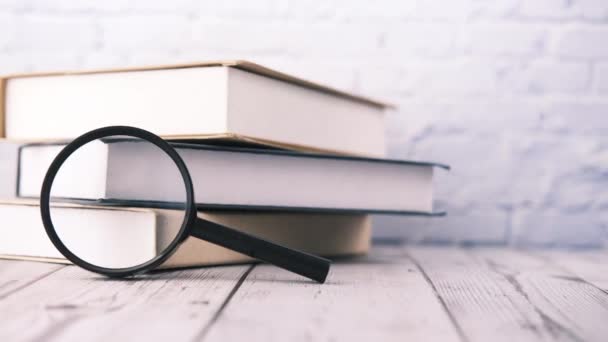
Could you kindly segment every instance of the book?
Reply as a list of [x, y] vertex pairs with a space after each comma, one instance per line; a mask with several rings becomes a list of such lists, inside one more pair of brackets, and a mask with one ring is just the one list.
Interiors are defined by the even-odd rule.
[[389, 105], [301, 79], [245, 61], [220, 61], [203, 63], [123, 69], [15, 75], [0, 78], [0, 137], [29, 141], [74, 138], [90, 130], [109, 125], [126, 125], [140, 127], [167, 138], [186, 139], [219, 138], [272, 145], [293, 150], [321, 151], [383, 157], [385, 148], [384, 133], [384, 111]]
[[[304, 213], [222, 212], [202, 211], [198, 213], [199, 217], [281, 244], [310, 253], [330, 257], [363, 254], [370, 249], [371, 226], [369, 217], [365, 215], [323, 214]], [[89, 243], [87, 239], [78, 239], [83, 230], [73, 231], [62, 230], [62, 239], [72, 240], [71, 250], [78, 250], [79, 255], [86, 255], [88, 261], [102, 260], [106, 264], [135, 256], [148, 260], [156, 255], [156, 248], [163, 239], [173, 235], [168, 227], [178, 228], [184, 215], [180, 211], [144, 208], [99, 208], [88, 206], [69, 205], [53, 211], [53, 219], [61, 220], [63, 215], [81, 218], [87, 216], [87, 233], [103, 237], [103, 241], [115, 241], [119, 245], [128, 241], [139, 241], [122, 248], [113, 248], [110, 254], [105, 245]], [[0, 241], [0, 258], [33, 260], [64, 263], [68, 262], [55, 248], [47, 236], [42, 223], [38, 204], [30, 201], [0, 202], [0, 215], [5, 223], [0, 228], [4, 232]], [[173, 268], [251, 262], [251, 258], [241, 254], [190, 236], [160, 268]], [[123, 239], [125, 221], [129, 223], [130, 239]]]
[[20, 144], [13, 142], [0, 140], [0, 199], [12, 199], [16, 197], [18, 166], [18, 159]]
[[[428, 215], [433, 214], [433, 179], [434, 167], [448, 167], [433, 163], [357, 157], [326, 155], [280, 151], [173, 143], [189, 169], [193, 181], [195, 200], [200, 208], [251, 210], [271, 210], [336, 211], [368, 213], [413, 214]], [[77, 152], [69, 158], [78, 157], [53, 184], [53, 196], [89, 199], [139, 200], [149, 206], [156, 202], [177, 202], [184, 201], [182, 181], [167, 177], [175, 171], [173, 163], [164, 163], [166, 157], [153, 145], [137, 140], [115, 140], [89, 142], [86, 153]], [[32, 144], [23, 146], [20, 150], [18, 193], [20, 197], [39, 197], [42, 181], [51, 162], [64, 145], [58, 144]]]

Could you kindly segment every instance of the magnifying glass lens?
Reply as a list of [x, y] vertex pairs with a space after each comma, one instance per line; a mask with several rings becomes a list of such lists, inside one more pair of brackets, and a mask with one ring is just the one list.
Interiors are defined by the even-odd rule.
[[[105, 269], [121, 269], [138, 267], [154, 260], [177, 244], [187, 220], [186, 208], [188, 199], [185, 182], [177, 165], [167, 153], [151, 142], [131, 136], [110, 136], [88, 142], [74, 150], [58, 169], [50, 189], [49, 206], [50, 218], [56, 236], [69, 252], [88, 264]], [[48, 153], [57, 153], [63, 146], [48, 146]]]
[[196, 217], [193, 184], [186, 165], [176, 150], [160, 137], [139, 128], [124, 126], [109, 126], [90, 131], [77, 138], [65, 147], [49, 146], [40, 150], [41, 158], [56, 156], [49, 167], [42, 185], [40, 200], [41, 217], [47, 234], [54, 245], [68, 260], [88, 270], [109, 276], [122, 277], [134, 275], [150, 270], [164, 262], [189, 235], [275, 265], [322, 283], [326, 280], [330, 265], [329, 260], [299, 251]]

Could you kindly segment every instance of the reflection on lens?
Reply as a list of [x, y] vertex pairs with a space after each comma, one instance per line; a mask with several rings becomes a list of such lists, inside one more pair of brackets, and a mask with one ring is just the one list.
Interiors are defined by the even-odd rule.
[[52, 223], [59, 238], [68, 249], [79, 258], [93, 265], [106, 268], [126, 268], [140, 265], [153, 259], [165, 251], [178, 236], [185, 218], [187, 198], [184, 181], [178, 168], [169, 155], [153, 144], [139, 138], [114, 136], [85, 144], [68, 157], [58, 171], [51, 188], [50, 211]]

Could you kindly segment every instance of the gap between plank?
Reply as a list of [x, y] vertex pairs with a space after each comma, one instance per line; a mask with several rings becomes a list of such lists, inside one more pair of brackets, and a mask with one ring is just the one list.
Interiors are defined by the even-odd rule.
[[253, 264], [247, 269], [239, 279], [233, 288], [224, 301], [207, 324], [193, 340], [195, 341], [199, 341], [203, 340], [213, 325], [219, 318], [224, 309], [225, 309], [231, 300], [242, 285], [248, 276], [252, 271], [255, 268], [256, 264]]
[[416, 267], [421, 273], [425, 280], [431, 287], [433, 292], [443, 308], [447, 315], [450, 321], [454, 327], [461, 341], [465, 342], [469, 342], [469, 340], [464, 333], [464, 332], [448, 308], [447, 305], [441, 296], [436, 287], [429, 276], [416, 259], [412, 256], [406, 251], [404, 253], [407, 258], [409, 258]]
[[[508, 273], [510, 272], [501, 271], [499, 266], [496, 262], [480, 256], [482, 262], [487, 266], [490, 271], [502, 277], [511, 285], [514, 290], [522, 296], [536, 314], [540, 317], [542, 324], [548, 332], [552, 334], [556, 331], [564, 334], [573, 341], [583, 342], [584, 340], [575, 333], [561, 323], [555, 320], [531, 300], [529, 294], [524, 289], [522, 285], [515, 275]], [[471, 258], [476, 258], [472, 249], [467, 249], [463, 251]], [[554, 339], [558, 339], [559, 335], [552, 335]]]
[[32, 285], [37, 282], [45, 278], [58, 271], [63, 269], [69, 265], [63, 265], [49, 272], [45, 273], [40, 276], [35, 278], [28, 282], [27, 282], [20, 286], [8, 292], [4, 295], [0, 296], [0, 300], [3, 300], [21, 290], [27, 287]]

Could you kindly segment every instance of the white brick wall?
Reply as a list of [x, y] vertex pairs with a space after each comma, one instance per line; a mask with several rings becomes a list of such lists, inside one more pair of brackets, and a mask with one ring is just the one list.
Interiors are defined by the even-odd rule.
[[435, 220], [384, 218], [377, 227], [379, 237], [398, 235], [407, 240], [466, 243], [479, 241], [493, 243], [603, 246], [608, 228], [608, 0], [389, 0], [373, 2], [360, 0], [167, 1], [157, 0], [0, 0], [0, 73], [41, 70], [87, 68], [225, 58], [245, 58], [349, 90], [370, 94], [400, 105], [400, 110], [389, 114], [388, 132], [391, 157], [427, 159], [449, 162], [454, 168], [450, 174], [439, 175], [440, 196], [448, 201], [449, 217]]

